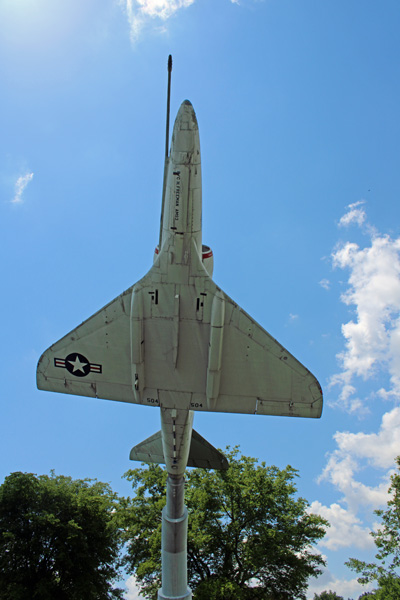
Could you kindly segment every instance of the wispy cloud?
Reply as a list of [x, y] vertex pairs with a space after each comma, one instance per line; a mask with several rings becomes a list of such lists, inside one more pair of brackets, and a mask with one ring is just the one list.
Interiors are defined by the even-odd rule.
[[119, 0], [119, 4], [124, 7], [127, 15], [130, 27], [130, 35], [132, 43], [137, 42], [144, 28], [151, 22], [159, 29], [165, 30], [165, 23], [181, 9], [189, 7], [196, 0]]
[[330, 285], [331, 285], [329, 280], [325, 278], [319, 282], [319, 284], [323, 289], [328, 290], [330, 289]]
[[22, 203], [23, 201], [23, 193], [28, 184], [33, 178], [33, 172], [29, 172], [24, 175], [18, 178], [15, 184], [15, 191], [14, 196], [11, 202], [15, 204]]
[[338, 247], [332, 255], [333, 266], [348, 271], [347, 290], [341, 295], [341, 300], [355, 312], [355, 318], [342, 325], [342, 332], [345, 342], [345, 349], [337, 355], [342, 370], [331, 378], [331, 385], [338, 385], [341, 389], [337, 403], [350, 412], [366, 410], [364, 404], [356, 395], [355, 379], [358, 377], [365, 381], [374, 379], [377, 375], [390, 377], [389, 389], [382, 388], [374, 391], [383, 397], [400, 398], [400, 238], [394, 239], [387, 235], [381, 234], [366, 221], [366, 213], [359, 202], [349, 206], [346, 214], [340, 221], [341, 225], [353, 223], [363, 227], [369, 238], [364, 248], [350, 241]]
[[347, 206], [347, 211], [341, 218], [339, 222], [339, 226], [344, 227], [348, 226], [352, 224], [356, 224], [360, 226], [364, 223], [366, 219], [366, 215], [365, 210], [361, 207], [366, 203], [362, 200], [351, 204]]

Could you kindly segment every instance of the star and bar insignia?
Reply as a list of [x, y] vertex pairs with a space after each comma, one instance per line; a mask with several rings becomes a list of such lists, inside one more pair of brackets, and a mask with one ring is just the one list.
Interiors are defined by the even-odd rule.
[[81, 354], [76, 352], [68, 355], [65, 359], [57, 358], [54, 359], [54, 367], [65, 368], [70, 373], [75, 376], [80, 377], [84, 377], [90, 373], [102, 374], [102, 365], [88, 362], [90, 361], [87, 358]]

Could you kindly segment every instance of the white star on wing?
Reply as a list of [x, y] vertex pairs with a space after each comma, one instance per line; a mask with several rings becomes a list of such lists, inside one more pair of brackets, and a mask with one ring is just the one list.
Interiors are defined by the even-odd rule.
[[84, 363], [80, 361], [78, 356], [76, 356], [75, 361], [68, 361], [72, 366], [73, 364], [73, 372], [77, 371], [78, 370], [84, 373], [84, 367], [88, 365], [88, 363]]

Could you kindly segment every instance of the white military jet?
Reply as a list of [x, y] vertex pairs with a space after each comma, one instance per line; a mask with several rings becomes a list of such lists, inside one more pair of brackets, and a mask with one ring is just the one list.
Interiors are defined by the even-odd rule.
[[200, 149], [198, 123], [191, 103], [185, 99], [180, 108], [174, 126], [170, 152], [166, 157], [159, 247], [156, 248], [153, 266], [143, 278], [43, 353], [37, 368], [38, 389], [140, 404], [160, 408], [162, 430], [132, 449], [130, 459], [165, 464], [170, 475], [181, 477], [188, 466], [222, 469], [228, 467], [225, 457], [192, 429], [194, 411], [207, 411], [320, 418], [323, 403], [321, 387], [313, 375], [216, 285], [212, 279], [213, 259], [211, 248], [202, 245], [202, 202]]

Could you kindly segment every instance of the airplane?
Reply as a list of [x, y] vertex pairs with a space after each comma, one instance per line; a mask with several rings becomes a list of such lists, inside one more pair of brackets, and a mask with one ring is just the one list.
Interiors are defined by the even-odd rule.
[[[130, 459], [165, 464], [169, 475], [181, 478], [187, 466], [218, 469], [227, 469], [227, 459], [192, 428], [194, 413], [201, 411], [317, 418], [321, 416], [323, 400], [321, 387], [316, 378], [278, 342], [228, 296], [213, 280], [213, 252], [202, 241], [202, 192], [199, 130], [196, 115], [191, 103], [186, 99], [180, 106], [174, 125], [170, 150], [168, 154], [169, 107], [167, 111], [167, 137], [159, 243], [155, 251], [153, 265], [144, 277], [45, 351], [40, 358], [37, 369], [38, 389], [159, 407], [161, 416], [161, 430], [132, 449]], [[169, 66], [168, 107], [170, 92], [170, 70]]]
[[44, 390], [140, 404], [160, 408], [161, 430], [134, 447], [129, 454], [132, 460], [166, 465], [167, 473], [166, 505], [162, 512], [162, 587], [158, 593], [158, 600], [191, 600], [192, 594], [187, 585], [187, 510], [184, 504], [184, 473], [187, 466], [224, 470], [229, 467], [226, 457], [193, 429], [194, 412], [201, 411], [317, 418], [321, 416], [323, 401], [321, 386], [311, 373], [213, 282], [213, 250], [202, 243], [202, 193], [200, 148], [198, 122], [192, 105], [187, 99], [181, 104], [175, 122], [169, 151], [169, 114], [172, 59], [170, 55], [168, 62], [168, 82], [166, 144], [159, 243], [155, 250], [152, 267], [144, 277], [44, 352], [37, 365], [37, 387]]

